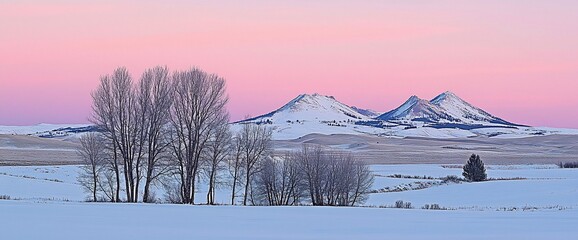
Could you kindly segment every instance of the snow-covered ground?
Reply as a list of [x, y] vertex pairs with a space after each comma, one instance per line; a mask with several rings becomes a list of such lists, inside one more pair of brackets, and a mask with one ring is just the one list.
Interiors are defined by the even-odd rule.
[[75, 166], [20, 166], [16, 167], [8, 166], [4, 166], [0, 168], [0, 195], [5, 195], [9, 196], [13, 199], [45, 201], [82, 201], [86, 198], [83, 190], [77, 182], [77, 177], [79, 173], [79, 167]]
[[39, 203], [24, 201], [0, 201], [0, 225], [2, 239], [139, 239], [143, 240], [150, 239], [330, 239], [334, 240], [347, 239], [357, 240], [364, 239], [549, 239], [574, 239], [577, 235], [578, 211], [574, 209], [562, 211], [518, 211], [514, 212], [492, 211], [449, 211], [330, 207], [267, 207], [197, 206], [158, 204], [57, 203]]
[[[391, 206], [398, 200], [410, 202], [418, 209], [426, 204], [438, 204], [443, 207], [465, 209], [482, 209], [499, 210], [505, 208], [519, 208], [530, 207], [542, 210], [553, 208], [578, 209], [578, 169], [561, 169], [554, 165], [492, 165], [487, 167], [488, 178], [505, 179], [520, 179], [518, 180], [500, 180], [477, 183], [453, 183], [416, 190], [370, 194], [370, 198], [364, 205], [371, 206]], [[77, 177], [80, 171], [79, 166], [5, 166], [0, 168], [0, 195], [7, 195], [14, 199], [36, 201], [66, 201], [81, 202], [85, 200], [86, 195], [77, 183]], [[441, 182], [438, 178], [450, 175], [461, 176], [461, 169], [459, 165], [371, 165], [375, 175], [375, 182], [372, 189], [401, 188], [413, 185], [417, 182]], [[217, 203], [228, 204], [230, 200], [230, 189], [226, 186], [221, 186], [217, 193]], [[202, 183], [201, 188], [196, 195], [197, 202], [202, 204], [205, 200], [206, 192]], [[387, 176], [396, 174], [407, 176], [432, 177], [437, 179], [392, 178]], [[164, 198], [161, 188], [157, 187], [157, 198]]]
[[[11, 200], [0, 200], [0, 226], [2, 239], [99, 239], [110, 238], [111, 234], [116, 238], [140, 239], [173, 239], [184, 236], [205, 239], [422, 239], [572, 239], [578, 234], [578, 230], [575, 226], [578, 222], [578, 169], [560, 169], [553, 165], [490, 165], [487, 171], [489, 178], [519, 178], [523, 180], [504, 180], [475, 183], [457, 183], [433, 186], [424, 189], [372, 194], [365, 205], [375, 207], [252, 207], [230, 206], [189, 206], [166, 204], [119, 204], [83, 202], [85, 194], [76, 182], [79, 166], [0, 167], [0, 195], [10, 196]], [[442, 182], [436, 178], [461, 174], [460, 165], [372, 165], [376, 177], [373, 189], [415, 186], [415, 182]], [[399, 200], [412, 203], [414, 209], [377, 208], [377, 206], [390, 206]], [[229, 190], [225, 187], [217, 191], [217, 202], [225, 204], [229, 202]], [[425, 210], [420, 208], [426, 204], [437, 204], [452, 210]], [[386, 177], [395, 174], [435, 179], [411, 179]], [[197, 202], [203, 203], [205, 191], [201, 190], [197, 195]]]
[[[437, 186], [419, 190], [371, 194], [366, 205], [390, 205], [399, 200], [410, 202], [416, 207], [421, 207], [427, 204], [438, 204], [443, 207], [462, 209], [489, 210], [519, 209], [530, 208], [539, 210], [552, 209], [578, 209], [578, 169], [561, 169], [554, 165], [514, 165], [512, 166], [488, 166], [487, 174], [489, 178], [504, 179], [512, 179], [521, 178], [521, 180], [500, 180], [477, 183], [462, 183]], [[388, 187], [405, 186], [409, 183], [417, 182], [440, 181], [438, 180], [406, 179], [399, 179], [383, 177], [396, 174], [415, 176], [430, 176], [436, 178], [451, 175], [461, 176], [462, 169], [457, 165], [451, 165], [444, 167], [437, 165], [383, 165], [372, 168], [377, 173], [374, 189]]]

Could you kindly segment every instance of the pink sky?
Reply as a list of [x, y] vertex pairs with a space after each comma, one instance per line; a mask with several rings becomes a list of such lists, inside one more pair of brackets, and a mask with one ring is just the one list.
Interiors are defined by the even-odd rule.
[[26, 125], [40, 123], [86, 123], [91, 110], [90, 92], [96, 87], [100, 75], [111, 73], [116, 66], [126, 66], [136, 79], [146, 67], [165, 65], [174, 70], [197, 66], [226, 78], [230, 100], [229, 108], [234, 121], [248, 114], [254, 116], [276, 109], [300, 93], [317, 93], [334, 96], [345, 104], [385, 111], [397, 107], [413, 94], [429, 99], [446, 90], [452, 91], [471, 103], [505, 120], [528, 125], [578, 128], [578, 1], [506, 0], [450, 1], [305, 1], [291, 4], [278, 1], [233, 1], [217, 3], [210, 1], [167, 1], [163, 4], [152, 1], [50, 1], [8, 1], [0, 2], [0, 125]]

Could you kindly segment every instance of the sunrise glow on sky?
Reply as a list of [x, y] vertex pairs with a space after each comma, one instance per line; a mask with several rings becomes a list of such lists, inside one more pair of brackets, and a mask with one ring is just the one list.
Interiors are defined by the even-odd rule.
[[136, 79], [146, 67], [165, 65], [174, 70], [196, 66], [226, 78], [232, 119], [237, 121], [246, 115], [256, 116], [274, 110], [301, 93], [318, 93], [333, 96], [347, 104], [386, 112], [400, 105], [413, 94], [428, 99], [448, 89], [472, 104], [508, 121], [536, 126], [578, 128], [578, 1], [516, 1], [512, 0], [438, 1], [300, 1], [186, 1], [0, 1], [0, 125], [27, 125], [41, 123], [87, 123], [91, 110], [90, 92], [97, 86], [100, 76], [112, 72], [117, 66], [126, 66]]

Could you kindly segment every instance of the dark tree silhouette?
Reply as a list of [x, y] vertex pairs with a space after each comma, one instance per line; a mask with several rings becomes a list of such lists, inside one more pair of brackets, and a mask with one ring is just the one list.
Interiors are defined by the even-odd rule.
[[480, 158], [480, 156], [475, 154], [472, 154], [468, 161], [463, 167], [463, 171], [462, 175], [466, 178], [466, 180], [474, 182], [482, 181], [486, 180], [487, 176], [486, 171], [484, 164]]

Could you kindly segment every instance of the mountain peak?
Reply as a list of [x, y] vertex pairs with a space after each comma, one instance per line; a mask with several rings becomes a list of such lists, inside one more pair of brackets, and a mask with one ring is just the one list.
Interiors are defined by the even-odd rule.
[[476, 107], [459, 97], [455, 94], [449, 91], [447, 91], [435, 97], [435, 98], [430, 101], [432, 104], [437, 106], [445, 112], [461, 122], [470, 124], [479, 123], [488, 123], [509, 125], [513, 125], [513, 124], [502, 119], [496, 117], [488, 113], [481, 109]]
[[414, 95], [413, 95], [400, 106], [394, 110], [384, 113], [377, 118], [385, 121], [394, 120], [416, 120], [421, 121], [427, 119], [427, 121], [431, 121], [436, 120], [447, 117], [439, 108], [428, 101], [429, 100], [422, 99]]
[[318, 93], [314, 93], [312, 94], [301, 94], [299, 95], [284, 106], [281, 108], [288, 108], [286, 107], [292, 108], [298, 105], [304, 104], [309, 105], [319, 105], [324, 103], [328, 103], [337, 102], [337, 100], [332, 96], [323, 95]]
[[380, 115], [378, 119], [389, 121], [392, 120], [408, 120], [435, 123], [448, 123], [471, 124], [482, 124], [486, 123], [508, 125], [513, 125], [513, 124], [496, 117], [474, 106], [462, 99], [452, 92], [446, 91], [429, 101], [420, 98], [416, 96], [412, 96], [403, 104], [399, 107], [389, 112]]
[[427, 103], [427, 100], [422, 99], [415, 95], [411, 95], [413, 96], [409, 97], [403, 105], [411, 105], [415, 104], [419, 102], [422, 102], [422, 104], [425, 100]]
[[436, 104], [442, 101], [450, 99], [456, 99], [462, 101], [464, 101], [454, 93], [450, 91], [445, 91], [434, 98], [430, 101], [431, 103]]
[[245, 122], [249, 121], [251, 122], [268, 121], [282, 123], [289, 121], [294, 121], [298, 120], [303, 121], [334, 121], [362, 119], [370, 119], [369, 117], [364, 115], [353, 109], [349, 106], [338, 101], [332, 96], [321, 95], [317, 93], [311, 94], [301, 94], [284, 105], [280, 108], [272, 112], [253, 118], [242, 121]]
[[305, 94], [301, 94], [296, 97], [295, 100], [312, 99], [331, 99], [335, 100], [336, 99], [332, 96], [324, 95], [317, 93], [307, 94], [309, 93], [303, 93]]

